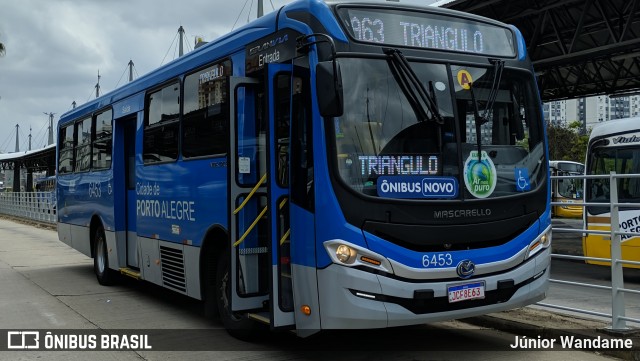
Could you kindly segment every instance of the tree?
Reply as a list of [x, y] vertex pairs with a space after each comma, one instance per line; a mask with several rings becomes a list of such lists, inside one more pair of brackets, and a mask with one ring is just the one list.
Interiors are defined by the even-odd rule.
[[570, 155], [570, 159], [581, 163], [585, 162], [586, 151], [590, 134], [590, 129], [585, 134], [581, 134], [582, 124], [577, 121], [573, 121], [568, 127], [576, 133], [576, 137], [574, 143], [572, 143]]
[[549, 143], [549, 152], [550, 160], [569, 160], [584, 163], [589, 134], [580, 135], [581, 123], [576, 121], [569, 124], [567, 128], [559, 126], [549, 125], [547, 132]]

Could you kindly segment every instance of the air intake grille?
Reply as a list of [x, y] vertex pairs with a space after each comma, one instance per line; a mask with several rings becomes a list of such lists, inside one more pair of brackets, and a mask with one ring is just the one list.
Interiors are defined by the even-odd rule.
[[186, 292], [186, 286], [184, 265], [183, 250], [160, 246], [160, 252], [162, 268], [162, 278], [164, 286], [181, 292]]

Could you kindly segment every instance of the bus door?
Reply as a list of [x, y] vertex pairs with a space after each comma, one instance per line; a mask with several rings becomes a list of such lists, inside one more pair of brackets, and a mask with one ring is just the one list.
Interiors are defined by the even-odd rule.
[[[266, 80], [262, 83], [246, 78], [232, 78], [230, 82], [232, 97], [232, 110], [233, 118], [231, 130], [230, 181], [231, 194], [230, 211], [232, 287], [232, 311], [242, 311], [269, 310], [268, 315], [253, 312], [252, 317], [269, 323], [272, 328], [287, 327], [295, 324], [294, 311], [296, 307], [293, 296], [294, 270], [290, 249], [292, 231], [290, 209], [290, 155], [289, 142], [291, 130], [292, 90], [295, 86], [292, 76], [292, 65], [278, 64], [268, 64], [264, 73]], [[308, 230], [312, 238], [314, 230], [311, 226]]]
[[252, 311], [264, 309], [269, 297], [268, 289], [269, 285], [269, 253], [267, 210], [266, 123], [262, 110], [263, 104], [261, 97], [263, 86], [259, 80], [252, 78], [231, 77], [229, 81], [230, 107], [230, 136], [229, 173], [229, 232], [230, 236], [231, 306], [231, 311]]
[[290, 151], [292, 95], [292, 66], [288, 64], [268, 64], [266, 72], [267, 78], [266, 87], [268, 110], [268, 140], [267, 144], [268, 166], [267, 174], [269, 234], [270, 240], [270, 288], [270, 323], [273, 328], [290, 326], [295, 324], [294, 311], [293, 282], [293, 272], [290, 248], [291, 242], [290, 191]]

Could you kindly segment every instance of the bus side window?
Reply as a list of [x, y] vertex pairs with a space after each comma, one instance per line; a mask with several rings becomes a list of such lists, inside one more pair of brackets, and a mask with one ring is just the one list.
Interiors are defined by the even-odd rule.
[[231, 62], [227, 60], [197, 71], [185, 77], [184, 86], [184, 97], [182, 128], [182, 154], [184, 158], [218, 155], [226, 154], [228, 146], [229, 98], [227, 91], [228, 77], [231, 73]]
[[75, 131], [74, 123], [60, 129], [59, 140], [59, 152], [58, 173], [62, 174], [67, 173], [73, 172], [73, 167], [75, 162], [74, 153]]
[[80, 172], [89, 170], [91, 165], [91, 136], [92, 122], [91, 118], [86, 118], [76, 123], [76, 136], [77, 138], [75, 150], [75, 170]]
[[157, 91], [151, 93], [147, 96], [143, 142], [144, 164], [177, 160], [178, 154], [179, 130], [180, 83], [173, 83]]
[[111, 167], [112, 153], [112, 112], [110, 109], [95, 116], [93, 122], [93, 137], [91, 153], [92, 155], [92, 169], [108, 169]]

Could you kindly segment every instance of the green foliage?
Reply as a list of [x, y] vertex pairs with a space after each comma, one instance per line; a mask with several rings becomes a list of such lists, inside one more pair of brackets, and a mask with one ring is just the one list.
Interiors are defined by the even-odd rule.
[[547, 129], [547, 134], [549, 141], [549, 154], [550, 160], [569, 160], [584, 163], [589, 134], [580, 135], [580, 131], [582, 127], [580, 122], [575, 121], [569, 124], [568, 128], [553, 125], [549, 125]]

